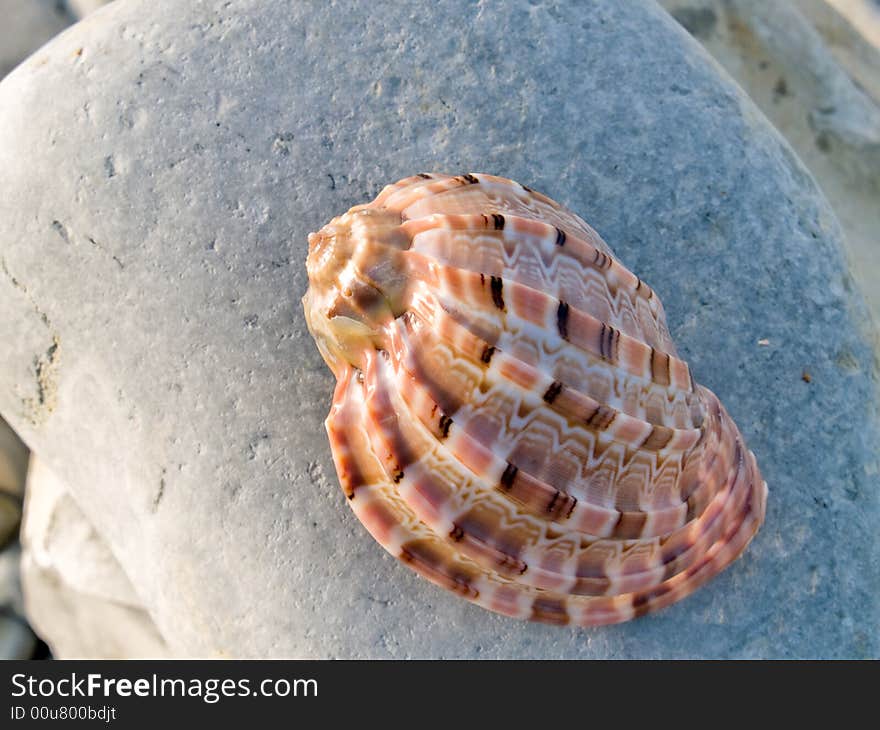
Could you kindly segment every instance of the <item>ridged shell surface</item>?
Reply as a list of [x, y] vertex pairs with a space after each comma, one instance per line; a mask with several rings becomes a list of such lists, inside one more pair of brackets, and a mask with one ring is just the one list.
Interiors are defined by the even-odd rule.
[[513, 181], [485, 174], [421, 174], [388, 186], [369, 204], [356, 206], [309, 237], [309, 289], [303, 301], [310, 330], [338, 382], [326, 424], [339, 481], [357, 517], [385, 549], [431, 581], [495, 612], [526, 619], [585, 626], [620, 622], [678, 601], [740, 556], [763, 521], [767, 490], [752, 453], [714, 393], [696, 384], [686, 363], [677, 356], [657, 293], [620, 263], [592, 227], [554, 201]]

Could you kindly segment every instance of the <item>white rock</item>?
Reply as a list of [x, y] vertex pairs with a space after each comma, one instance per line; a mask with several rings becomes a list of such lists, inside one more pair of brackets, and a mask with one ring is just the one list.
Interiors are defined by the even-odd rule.
[[167, 656], [165, 644], [118, 562], [79, 509], [63, 485], [41, 461], [34, 458], [28, 477], [26, 516], [21, 537], [25, 548], [22, 568], [27, 613], [34, 627], [58, 658], [90, 657], [123, 658]]
[[162, 658], [168, 656], [168, 650], [146, 611], [129, 605], [121, 604], [78, 591], [65, 582], [64, 577], [58, 573], [34, 563], [26, 551], [22, 565], [22, 578], [25, 592], [28, 617], [33, 628], [49, 646], [55, 658]]

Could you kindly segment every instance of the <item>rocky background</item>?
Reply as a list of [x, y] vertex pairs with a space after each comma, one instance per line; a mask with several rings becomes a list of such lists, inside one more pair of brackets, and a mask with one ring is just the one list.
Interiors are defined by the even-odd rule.
[[[34, 634], [25, 615], [20, 576], [21, 550], [19, 536], [29, 457], [27, 448], [8, 424], [0, 416], [0, 658], [17, 659], [46, 656], [47, 648]], [[106, 3], [99, 0], [0, 0], [0, 80], [34, 51], [89, 12]], [[4, 350], [16, 347], [14, 342], [4, 342], [1, 346]]]
[[[42, 651], [28, 622], [58, 656], [623, 657], [877, 657], [880, 652], [878, 593], [877, 335], [864, 303], [880, 316], [880, 60], [877, 4], [844, 0], [663, 0], [662, 5], [719, 65], [648, 3], [595, 2], [580, 14], [554, 2], [509, 3], [514, 22], [490, 11], [462, 33], [447, 17], [422, 36], [416, 17], [351, 14], [361, 31], [340, 55], [322, 29], [337, 21], [299, 7], [295, 39], [270, 31], [295, 14], [281, 2], [180, 5], [118, 0], [34, 55], [0, 86], [0, 211], [0, 349], [0, 409], [40, 457], [35, 457], [0, 419], [0, 656], [26, 657]], [[661, 292], [683, 352], [736, 417], [771, 486], [768, 522], [745, 557], [698, 595], [656, 616], [594, 633], [519, 625], [438, 593], [384, 556], [344, 510], [320, 427], [332, 386], [297, 312], [304, 233], [396, 178], [431, 166], [509, 174], [566, 202], [592, 222], [624, 260]], [[0, 0], [0, 77], [101, 1]], [[573, 46], [548, 50], [534, 29], [563, 29], [575, 17]], [[387, 65], [363, 84], [357, 66], [388, 57]], [[788, 141], [784, 144], [727, 75], [733, 78]], [[270, 403], [275, 398], [299, 413], [285, 423]], [[296, 75], [305, 73], [320, 88], [302, 90]], [[259, 361], [226, 362], [245, 350]], [[504, 31], [518, 58], [505, 57]], [[580, 53], [579, 73], [565, 70]]]
[[818, 182], [844, 228], [851, 269], [866, 296], [876, 320], [880, 310], [880, 128], [880, 3], [845, 0], [786, 0], [780, 3], [757, 0], [663, 0], [661, 4], [701, 43], [736, 81], [743, 87], [777, 129], [781, 131]]

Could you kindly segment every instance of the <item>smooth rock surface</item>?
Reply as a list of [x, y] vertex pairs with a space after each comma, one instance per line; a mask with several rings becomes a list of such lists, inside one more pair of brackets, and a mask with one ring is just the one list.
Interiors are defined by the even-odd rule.
[[787, 139], [815, 177], [843, 225], [852, 274], [865, 293], [876, 322], [880, 322], [880, 161], [880, 51], [824, 0], [780, 0], [770, 3], [759, 0], [663, 0], [662, 4], [705, 46], [743, 88]]
[[24, 615], [24, 607], [19, 577], [19, 565], [21, 558], [21, 550], [20, 545], [16, 544], [0, 551], [0, 606], [4, 611], [20, 615]]
[[0, 614], [0, 658], [7, 660], [13, 660], [30, 659], [36, 646], [36, 638], [23, 617]]
[[860, 30], [866, 39], [876, 47], [880, 49], [880, 4], [875, 0], [827, 0], [828, 4], [834, 8], [837, 12]]
[[[119, 562], [174, 655], [332, 657], [864, 657], [878, 654], [878, 423], [874, 364], [864, 304], [845, 269], [837, 220], [792, 150], [702, 49], [659, 7], [638, 2], [441, 4], [415, 12], [398, 3], [321, 5], [243, 0], [217, 5], [120, 0], [63, 35], [0, 84], [0, 236], [0, 341], [17, 343], [0, 370], [0, 411], [67, 485], [77, 505]], [[662, 613], [620, 626], [585, 631], [526, 624], [490, 614], [432, 586], [382, 552], [352, 516], [338, 487], [322, 426], [334, 384], [307, 332], [301, 310], [307, 233], [402, 176], [430, 170], [491, 172], [519, 180], [568, 204], [595, 226], [624, 262], [662, 294], [675, 338], [698, 379], [719, 394], [757, 455], [770, 489], [767, 523], [743, 558], [699, 593]]]
[[122, 658], [159, 657], [167, 655], [167, 648], [118, 561], [81, 511], [63, 484], [39, 458], [31, 461], [27, 484], [26, 517], [22, 532], [23, 547], [22, 576], [28, 615], [33, 625], [57, 658]]
[[0, 54], [0, 80], [31, 53], [69, 25], [73, 19], [62, 3], [51, 0], [0, 0]]
[[66, 0], [66, 7], [71, 14], [78, 18], [82, 18], [92, 12], [109, 3], [112, 0]]

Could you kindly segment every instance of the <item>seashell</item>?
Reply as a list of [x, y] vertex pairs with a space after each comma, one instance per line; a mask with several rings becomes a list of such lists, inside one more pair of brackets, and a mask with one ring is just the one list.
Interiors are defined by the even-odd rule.
[[696, 384], [686, 363], [677, 356], [658, 295], [644, 282], [624, 267], [590, 225], [552, 200], [513, 181], [485, 174], [420, 174], [386, 187], [372, 203], [356, 206], [309, 237], [308, 271], [310, 286], [303, 300], [309, 330], [338, 381], [326, 426], [339, 480], [356, 516], [383, 548], [431, 581], [499, 614], [558, 624], [597, 625], [623, 621], [677, 602], [740, 556], [763, 521], [767, 490], [753, 455], [715, 394]]

